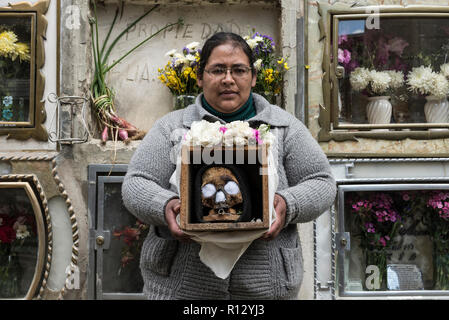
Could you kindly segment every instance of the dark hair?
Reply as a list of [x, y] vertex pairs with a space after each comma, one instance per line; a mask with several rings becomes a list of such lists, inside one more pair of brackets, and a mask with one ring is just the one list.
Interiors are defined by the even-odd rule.
[[220, 32], [216, 33], [208, 39], [205, 42], [201, 51], [201, 55], [199, 63], [198, 72], [198, 78], [202, 79], [205, 67], [212, 52], [216, 47], [222, 45], [226, 43], [232, 43], [236, 47], [241, 48], [248, 58], [252, 73], [254, 74], [255, 70], [254, 65], [254, 56], [252, 50], [246, 41], [239, 35], [234, 33], [228, 32]]

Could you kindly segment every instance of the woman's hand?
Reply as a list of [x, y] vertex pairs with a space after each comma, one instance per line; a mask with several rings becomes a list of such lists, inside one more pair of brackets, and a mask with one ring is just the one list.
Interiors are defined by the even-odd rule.
[[180, 213], [181, 202], [180, 199], [176, 198], [169, 201], [166, 206], [165, 211], [165, 218], [167, 222], [168, 226], [169, 229], [173, 237], [178, 240], [184, 242], [189, 242], [191, 241], [190, 237], [181, 230], [176, 220], [177, 215]]
[[284, 226], [285, 225], [286, 209], [287, 207], [285, 201], [283, 197], [277, 194], [275, 194], [274, 201], [274, 206], [276, 214], [276, 219], [272, 224], [269, 230], [269, 231], [262, 235], [261, 239], [268, 241], [275, 239], [278, 235]]

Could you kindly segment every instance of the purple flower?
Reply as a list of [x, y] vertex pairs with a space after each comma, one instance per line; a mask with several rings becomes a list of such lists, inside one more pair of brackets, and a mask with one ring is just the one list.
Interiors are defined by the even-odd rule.
[[349, 50], [345, 49], [343, 50], [339, 48], [338, 51], [338, 62], [346, 65], [347, 64], [351, 61], [351, 54]]
[[223, 126], [221, 127], [220, 127], [219, 131], [223, 133], [223, 134], [229, 129], [224, 126]]
[[338, 40], [338, 44], [340, 45], [344, 42], [347, 42], [348, 40], [348, 39], [347, 35], [343, 35], [339, 36]]

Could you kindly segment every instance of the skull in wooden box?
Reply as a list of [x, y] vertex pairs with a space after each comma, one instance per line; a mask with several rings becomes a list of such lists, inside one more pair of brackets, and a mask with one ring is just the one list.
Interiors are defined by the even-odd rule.
[[248, 206], [249, 198], [247, 184], [241, 174], [237, 169], [230, 166], [209, 166], [200, 173], [201, 182], [200, 186], [201, 190], [201, 203], [203, 208], [200, 212], [204, 212], [200, 220], [207, 222], [234, 222], [241, 221]]

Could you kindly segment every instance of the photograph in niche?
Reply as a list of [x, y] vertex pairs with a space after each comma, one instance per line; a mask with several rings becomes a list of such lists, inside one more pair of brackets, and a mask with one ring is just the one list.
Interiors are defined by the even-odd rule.
[[[344, 263], [345, 291], [392, 291], [425, 290], [449, 290], [449, 272], [448, 268], [449, 246], [449, 190], [402, 190], [400, 191], [368, 191], [346, 192], [345, 197], [345, 230], [350, 232], [351, 250], [345, 253]], [[377, 270], [378, 278], [373, 277], [373, 270]]]
[[364, 18], [342, 19], [338, 20], [338, 38], [333, 43], [338, 44], [336, 49], [338, 64], [344, 71], [339, 81], [338, 107], [338, 121], [342, 124], [380, 124], [433, 123], [449, 122], [449, 112], [433, 118], [425, 107], [426, 103], [433, 99], [447, 104], [447, 96], [449, 92], [449, 61], [448, 57], [449, 47], [449, 17], [441, 16], [386, 16], [380, 15], [378, 28], [368, 28]]
[[33, 69], [34, 61], [33, 53], [35, 49], [31, 46], [34, 42], [34, 16], [31, 14], [7, 13], [0, 13], [0, 126], [6, 126], [11, 127], [18, 126], [31, 125], [33, 120], [33, 90], [34, 82], [33, 78], [34, 68]]
[[38, 241], [35, 216], [31, 202], [26, 192], [23, 188], [5, 188], [0, 185], [0, 299], [8, 298], [24, 298], [27, 294], [33, 279], [37, 262], [38, 246]]

